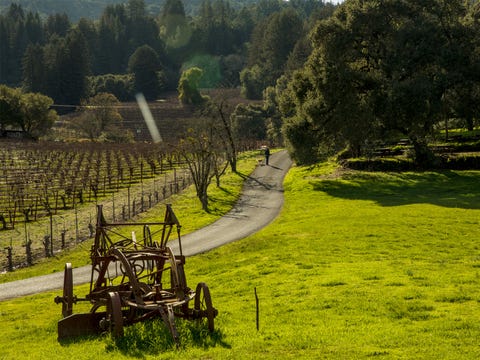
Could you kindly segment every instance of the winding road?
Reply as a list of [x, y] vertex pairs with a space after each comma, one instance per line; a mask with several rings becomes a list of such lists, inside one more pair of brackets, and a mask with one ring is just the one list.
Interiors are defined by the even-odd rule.
[[[215, 222], [195, 232], [182, 236], [182, 249], [184, 255], [189, 256], [205, 252], [220, 246], [246, 237], [256, 232], [270, 223], [279, 213], [283, 204], [283, 180], [292, 163], [287, 151], [284, 150], [271, 155], [268, 166], [260, 164], [251, 175], [246, 178], [241, 197], [231, 211]], [[63, 271], [52, 274], [11, 282], [0, 284], [0, 301], [63, 288]], [[74, 286], [90, 282], [91, 265], [73, 269]], [[176, 254], [178, 251], [178, 240], [168, 244]]]

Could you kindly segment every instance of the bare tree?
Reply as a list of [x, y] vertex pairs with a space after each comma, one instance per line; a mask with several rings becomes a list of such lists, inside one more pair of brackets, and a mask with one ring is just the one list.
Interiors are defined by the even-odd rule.
[[92, 141], [100, 141], [105, 137], [114, 137], [113, 135], [121, 125], [123, 120], [118, 110], [120, 103], [114, 95], [107, 93], [100, 93], [82, 103], [82, 110], [83, 112], [76, 121], [74, 125]]
[[215, 175], [215, 170], [217, 159], [216, 149], [213, 141], [211, 128], [204, 130], [196, 130], [190, 129], [186, 137], [179, 142], [179, 154], [186, 162], [191, 174], [196, 190], [197, 195], [202, 205], [203, 210], [208, 211], [208, 195], [207, 191], [212, 179]]
[[236, 142], [233, 135], [232, 126], [230, 119], [231, 112], [229, 108], [229, 105], [225, 99], [212, 99], [204, 109], [204, 114], [212, 119], [212, 126], [216, 136], [224, 151], [227, 160], [232, 172], [237, 172], [237, 149]]

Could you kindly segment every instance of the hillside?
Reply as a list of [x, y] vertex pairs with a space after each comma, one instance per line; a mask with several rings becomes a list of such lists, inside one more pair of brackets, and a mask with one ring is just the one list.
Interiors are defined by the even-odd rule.
[[[163, 95], [157, 101], [149, 103], [149, 107], [163, 140], [168, 143], [173, 142], [198, 120], [199, 116], [198, 111], [195, 107], [183, 106], [178, 102], [178, 95], [175, 91]], [[119, 111], [122, 116], [124, 125], [134, 134], [135, 141], [151, 141], [150, 135], [140, 110], [136, 102], [128, 102], [121, 105]], [[234, 111], [236, 106], [241, 103], [258, 103], [261, 101], [252, 100], [248, 100], [240, 96], [240, 89], [220, 89], [218, 90], [202, 90], [202, 94], [208, 95], [212, 99], [218, 103], [224, 101], [228, 104], [225, 109], [229, 114]], [[63, 126], [69, 122], [75, 114], [70, 114], [62, 117], [64, 121], [58, 123], [57, 132]]]
[[[76, 22], [81, 18], [96, 19], [100, 17], [104, 9], [108, 5], [125, 3], [129, 0], [69, 0], [66, 8], [64, 0], [45, 0], [41, 1], [33, 0], [0, 0], [0, 13], [6, 12], [12, 3], [20, 4], [25, 11], [38, 12], [42, 18], [57, 13], [66, 13], [72, 22]], [[146, 7], [148, 12], [153, 15], [159, 14], [163, 7], [165, 0], [145, 0]], [[185, 12], [189, 15], [195, 14], [202, 0], [190, 0], [184, 2]], [[230, 2], [233, 7], [238, 8], [247, 4], [255, 3], [255, 0], [234, 0]]]

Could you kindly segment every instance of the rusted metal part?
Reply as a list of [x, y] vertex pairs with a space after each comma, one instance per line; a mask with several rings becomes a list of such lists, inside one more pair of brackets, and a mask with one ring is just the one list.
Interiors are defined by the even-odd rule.
[[[170, 205], [166, 205], [164, 222], [135, 223], [108, 223], [103, 214], [101, 204], [97, 208], [97, 222], [94, 243], [91, 250], [92, 269], [89, 293], [83, 298], [78, 298], [73, 293], [73, 283], [72, 266], [68, 262], [65, 266], [63, 296], [56, 296], [55, 302], [62, 305], [62, 318], [58, 323], [58, 336], [59, 340], [71, 337], [102, 333], [110, 331], [114, 337], [122, 337], [124, 326], [157, 317], [162, 319], [175, 342], [179, 345], [180, 339], [175, 324], [175, 318], [181, 318], [203, 322], [210, 331], [214, 331], [214, 319], [218, 312], [213, 306], [209, 289], [205, 283], [199, 283], [195, 290], [188, 287], [184, 270], [185, 258], [182, 253], [180, 230], [181, 226]], [[80, 301], [89, 301], [92, 306], [89, 313], [73, 314], [73, 304]], [[176, 256], [168, 245], [169, 238], [175, 230], [178, 238], [180, 253]], [[136, 235], [139, 228], [143, 237], [138, 240]]]

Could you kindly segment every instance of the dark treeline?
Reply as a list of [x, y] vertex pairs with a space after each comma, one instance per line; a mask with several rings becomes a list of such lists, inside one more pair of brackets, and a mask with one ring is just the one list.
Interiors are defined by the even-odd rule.
[[[76, 22], [82, 18], [93, 19], [98, 19], [101, 15], [105, 8], [109, 5], [121, 4], [126, 2], [126, 0], [68, 0], [68, 7], [65, 7], [65, 0], [45, 0], [41, 1], [35, 0], [0, 0], [0, 13], [7, 12], [12, 2], [22, 6], [27, 11], [37, 12], [43, 19], [50, 15], [58, 13], [60, 9], [67, 14], [71, 21]], [[147, 12], [152, 15], [159, 14], [167, 0], [145, 0], [146, 8]], [[188, 16], [196, 14], [203, 0], [189, 0], [184, 2], [185, 12]], [[235, 0], [231, 3], [236, 9], [246, 5], [252, 4], [257, 2], [257, 0]]]
[[135, 92], [141, 91], [152, 100], [162, 91], [175, 89], [182, 71], [195, 65], [203, 70], [202, 87], [232, 87], [242, 85], [247, 96], [260, 98], [264, 88], [274, 84], [277, 78], [289, 68], [297, 68], [302, 65], [309, 53], [307, 35], [315, 20], [330, 16], [335, 6], [316, 0], [294, 0], [287, 2], [276, 0], [263, 0], [240, 7], [225, 0], [204, 0], [199, 3], [197, 14], [187, 15], [182, 0], [166, 0], [158, 14], [151, 15], [144, 0], [130, 0], [125, 3], [107, 5], [97, 20], [83, 18], [73, 23], [64, 12], [60, 11], [45, 18], [14, 3], [0, 17], [0, 83], [13, 87], [20, 87], [25, 91], [42, 93], [52, 98], [58, 104], [78, 104], [81, 100], [101, 92], [110, 92], [121, 100], [130, 100]]

